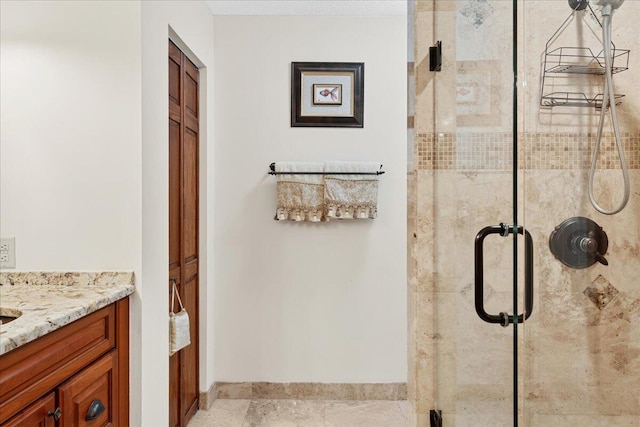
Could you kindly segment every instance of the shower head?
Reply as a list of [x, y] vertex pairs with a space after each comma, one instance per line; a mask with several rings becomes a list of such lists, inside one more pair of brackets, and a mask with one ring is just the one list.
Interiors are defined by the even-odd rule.
[[612, 11], [619, 8], [623, 4], [625, 0], [592, 0], [594, 5], [600, 6], [602, 7], [601, 12], [603, 16], [607, 15], [611, 15]]
[[[592, 3], [597, 6], [602, 6], [602, 15], [611, 15], [612, 11], [619, 8], [623, 4], [625, 0], [591, 0]], [[581, 11], [587, 8], [590, 1], [588, 0], [568, 0], [569, 5], [573, 11]]]
[[612, 9], [617, 9], [623, 4], [625, 0], [592, 0], [593, 4], [604, 7], [610, 5]]

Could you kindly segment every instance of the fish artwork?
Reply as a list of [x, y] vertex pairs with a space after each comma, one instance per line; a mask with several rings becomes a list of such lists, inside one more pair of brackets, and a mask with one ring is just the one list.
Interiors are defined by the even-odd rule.
[[330, 96], [333, 101], [337, 100], [337, 96], [336, 93], [338, 89], [338, 87], [335, 87], [331, 90], [327, 89], [329, 88], [323, 90], [319, 92], [320, 95], [326, 98], [326, 97]]

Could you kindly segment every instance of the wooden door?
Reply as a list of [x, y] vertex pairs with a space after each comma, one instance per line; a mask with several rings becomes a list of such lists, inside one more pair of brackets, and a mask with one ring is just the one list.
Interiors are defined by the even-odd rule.
[[199, 149], [198, 69], [173, 43], [169, 41], [169, 267], [169, 296], [174, 278], [183, 303], [189, 315], [190, 323], [191, 344], [170, 358], [170, 388], [169, 393], [170, 427], [178, 426], [185, 427], [198, 408], [199, 397], [198, 320], [198, 287], [199, 203], [198, 199]]

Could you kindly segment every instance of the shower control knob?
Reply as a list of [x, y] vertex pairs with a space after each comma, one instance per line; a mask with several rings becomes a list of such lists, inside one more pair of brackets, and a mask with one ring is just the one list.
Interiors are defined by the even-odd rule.
[[592, 254], [596, 261], [597, 261], [604, 265], [608, 265], [607, 259], [597, 251], [598, 247], [598, 241], [594, 237], [594, 232], [589, 232], [587, 237], [583, 237], [575, 240], [579, 240], [578, 247], [584, 252], [588, 254]]
[[579, 239], [579, 241], [578, 245], [581, 250], [586, 253], [592, 253], [596, 251], [598, 246], [597, 242], [592, 236], [593, 233], [589, 233], [590, 237], [583, 237]]
[[549, 246], [551, 251], [556, 258], [569, 267], [579, 269], [586, 268], [598, 262], [604, 265], [608, 265], [608, 262], [604, 256], [608, 248], [608, 237], [602, 228], [592, 220], [582, 217], [573, 217], [562, 222], [551, 234], [549, 241]]

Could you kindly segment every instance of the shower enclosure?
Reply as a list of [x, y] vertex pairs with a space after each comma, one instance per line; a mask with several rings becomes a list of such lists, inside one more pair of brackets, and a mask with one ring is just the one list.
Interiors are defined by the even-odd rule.
[[[640, 61], [636, 22], [640, 12], [640, 1], [628, 0], [613, 16], [612, 42], [617, 50], [629, 50], [625, 70], [614, 75], [617, 111], [621, 139], [628, 164], [631, 190], [627, 206], [615, 215], [603, 215], [590, 204], [589, 171], [603, 104], [604, 66], [600, 5], [574, 12], [567, 1], [507, 0], [409, 1], [409, 154], [409, 374], [410, 426], [640, 426]], [[611, 118], [606, 116], [594, 178], [594, 196], [606, 209], [614, 209], [625, 194]], [[549, 68], [551, 52], [563, 52], [559, 61], [583, 61], [582, 52], [591, 52], [584, 65], [589, 72], [581, 73]], [[545, 95], [581, 93], [588, 102], [544, 103]], [[567, 264], [562, 247], [574, 258]], [[552, 233], [557, 246], [549, 248]]]

